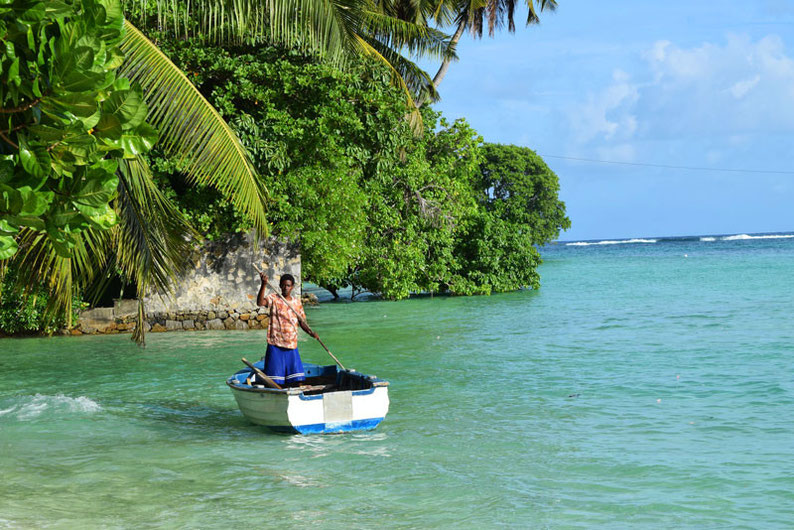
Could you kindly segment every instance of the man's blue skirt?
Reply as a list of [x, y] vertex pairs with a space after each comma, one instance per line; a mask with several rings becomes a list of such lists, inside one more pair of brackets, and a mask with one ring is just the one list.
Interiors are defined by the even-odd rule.
[[305, 375], [298, 349], [285, 349], [274, 345], [268, 344], [264, 364], [264, 373], [280, 385], [287, 383], [299, 382], [305, 380]]

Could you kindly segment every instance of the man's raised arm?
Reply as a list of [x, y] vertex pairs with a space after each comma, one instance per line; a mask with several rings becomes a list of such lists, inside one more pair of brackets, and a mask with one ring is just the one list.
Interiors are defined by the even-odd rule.
[[267, 275], [261, 271], [259, 273], [261, 281], [261, 285], [257, 297], [257, 306], [268, 306], [268, 302], [265, 297], [265, 292], [267, 287], [268, 279]]

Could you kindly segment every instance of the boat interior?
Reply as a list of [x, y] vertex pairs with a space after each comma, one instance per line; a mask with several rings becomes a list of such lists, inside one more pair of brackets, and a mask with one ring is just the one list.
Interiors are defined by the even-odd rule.
[[[384, 386], [389, 383], [380, 380], [376, 377], [363, 374], [349, 370], [341, 370], [337, 365], [318, 365], [310, 363], [303, 363], [306, 376], [300, 387], [292, 387], [307, 395], [313, 395], [336, 391], [364, 390], [377, 386]], [[244, 368], [230, 378], [229, 383], [239, 388], [261, 389], [268, 388], [257, 379], [256, 384], [250, 385], [246, 383], [251, 373], [250, 368]], [[264, 368], [262, 360], [253, 364], [261, 370]]]

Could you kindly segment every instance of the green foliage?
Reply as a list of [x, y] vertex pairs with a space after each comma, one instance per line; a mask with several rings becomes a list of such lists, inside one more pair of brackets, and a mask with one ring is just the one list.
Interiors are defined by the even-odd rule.
[[180, 69], [152, 42], [129, 22], [124, 22], [125, 33], [120, 46], [126, 57], [119, 71], [141, 86], [150, 111], [149, 118], [161, 133], [159, 145], [163, 153], [177, 161], [179, 169], [190, 181], [213, 187], [230, 200], [238, 212], [252, 222], [260, 234], [268, 232], [263, 197], [265, 192], [245, 150], [232, 130], [213, 107], [199, 92]]
[[476, 203], [471, 192], [470, 177], [479, 170], [481, 137], [462, 119], [451, 124], [429, 109], [424, 109], [426, 129], [422, 137], [410, 139], [403, 156], [369, 175], [366, 188], [370, 199], [368, 218], [369, 226], [361, 258], [356, 264], [355, 273], [350, 280], [368, 290], [393, 299], [403, 298], [414, 292], [426, 291], [471, 294], [476, 291], [462, 284], [459, 272], [463, 265], [454, 251], [455, 237], [465, 220], [476, 213]]
[[203, 0], [198, 2], [187, 0], [127, 1], [125, 11], [133, 22], [143, 28], [155, 26], [166, 38], [187, 40], [194, 44], [241, 45], [257, 46], [267, 44], [299, 49], [306, 53], [323, 57], [324, 61], [344, 69], [364, 58], [380, 64], [395, 86], [404, 92], [404, 105], [410, 111], [414, 125], [420, 126], [420, 115], [414, 104], [415, 100], [439, 99], [431, 78], [413, 61], [419, 58], [452, 60], [456, 58], [454, 45], [446, 34], [438, 29], [442, 24], [430, 24], [427, 16], [438, 8], [429, 4], [385, 3], [366, 0], [347, 0], [341, 3], [324, 0], [236, 0]]
[[528, 236], [532, 244], [542, 245], [558, 237], [560, 230], [570, 228], [570, 221], [565, 215], [565, 204], [558, 200], [559, 186], [558, 178], [545, 163], [542, 158], [529, 148], [512, 145], [485, 144], [483, 148], [484, 161], [480, 167], [480, 177], [476, 183], [476, 190], [480, 202], [485, 209], [506, 222], [519, 226], [525, 226], [529, 228]]
[[118, 0], [67, 0], [63, 1], [13, 0], [0, 5], [0, 151], [0, 260], [8, 259], [17, 252], [17, 235], [23, 228], [46, 233], [58, 255], [69, 258], [76, 243], [75, 235], [89, 228], [104, 230], [118, 223], [117, 214], [110, 204], [117, 194], [119, 159], [135, 157], [149, 150], [158, 137], [156, 131], [145, 122], [147, 110], [139, 87], [115, 74], [124, 57], [118, 47], [122, 37], [123, 16]]
[[485, 144], [482, 149], [483, 161], [473, 182], [473, 190], [478, 203], [478, 211], [462, 227], [456, 245], [456, 253], [465, 265], [461, 272], [465, 284], [482, 290], [506, 291], [525, 286], [539, 288], [537, 268], [541, 261], [537, 246], [543, 245], [558, 237], [561, 230], [569, 228], [571, 224], [565, 213], [565, 204], [558, 199], [559, 185], [558, 178], [535, 152], [528, 148], [511, 145]]
[[[297, 53], [265, 47], [256, 50], [219, 48], [173, 43], [164, 47], [233, 127], [248, 151], [269, 192], [268, 218], [273, 234], [286, 239], [300, 239], [304, 264], [304, 274], [318, 281], [344, 275], [359, 253], [366, 224], [367, 197], [361, 183], [366, 168], [382, 158], [396, 159], [396, 147], [385, 148], [413, 135], [404, 119], [406, 109], [399, 92], [388, 84], [388, 73], [376, 67], [371, 74], [361, 67], [353, 75], [317, 62]], [[152, 163], [169, 194], [197, 227], [212, 238], [223, 232], [247, 230], [248, 226], [240, 221], [228, 204], [206, 189], [189, 190], [176, 172], [174, 163], [161, 156], [155, 156]]]
[[[462, 119], [450, 124], [429, 108], [423, 109], [424, 134], [417, 137], [408, 122], [402, 94], [389, 84], [389, 73], [376, 64], [363, 64], [344, 72], [295, 52], [269, 47], [228, 49], [173, 42], [163, 46], [238, 133], [271, 194], [267, 216], [275, 236], [300, 242], [305, 279], [333, 288], [351, 285], [395, 300], [420, 291], [479, 294], [538, 286], [537, 267], [541, 259], [535, 246], [545, 244], [570, 224], [557, 197], [558, 179], [529, 148], [483, 145], [482, 138]], [[246, 230], [250, 227], [235, 216], [233, 209], [208, 189], [189, 189], [176, 171], [176, 164], [160, 154], [152, 161], [163, 190], [196, 226], [212, 238], [225, 232]]]
[[[0, 283], [0, 288], [4, 294], [0, 303], [0, 333], [8, 335], [43, 332], [51, 333], [67, 325], [65, 316], [55, 320], [48, 318], [47, 313], [47, 307], [49, 303], [49, 294], [44, 286], [38, 286], [23, 294], [12, 290], [17, 276], [17, 271], [11, 268]], [[72, 301], [72, 322], [76, 321], [81, 311], [87, 308], [87, 304], [82, 301], [79, 295], [75, 294]]]

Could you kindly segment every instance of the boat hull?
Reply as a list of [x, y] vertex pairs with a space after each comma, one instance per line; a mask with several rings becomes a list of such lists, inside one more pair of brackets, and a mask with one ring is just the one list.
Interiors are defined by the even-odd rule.
[[[231, 377], [227, 382], [243, 415], [251, 422], [278, 431], [305, 434], [329, 434], [371, 430], [378, 426], [385, 417], [389, 409], [388, 383], [369, 376], [347, 372], [340, 374], [349, 379], [360, 378], [362, 385], [370, 388], [344, 390], [336, 389], [320, 392], [307, 392], [299, 388], [282, 389], [258, 388], [243, 384], [248, 373], [244, 370]], [[322, 370], [337, 369], [333, 367], [316, 367]]]

